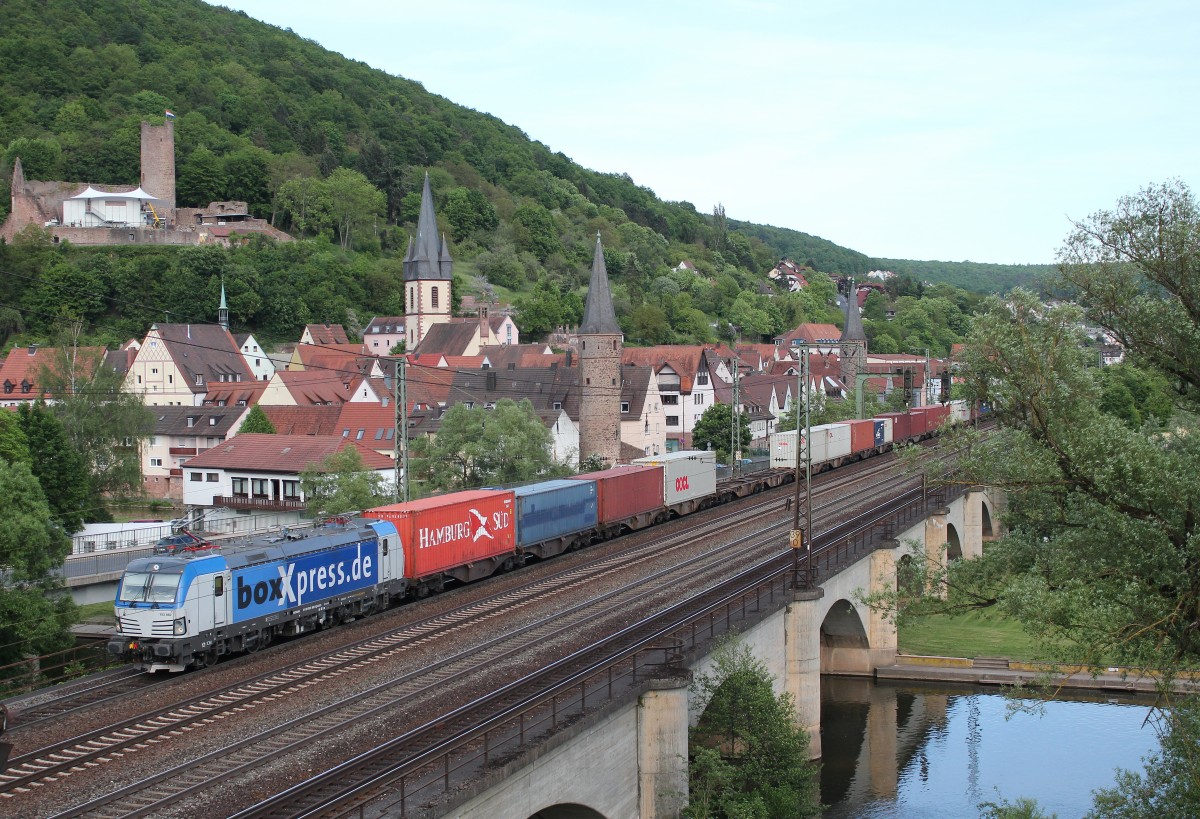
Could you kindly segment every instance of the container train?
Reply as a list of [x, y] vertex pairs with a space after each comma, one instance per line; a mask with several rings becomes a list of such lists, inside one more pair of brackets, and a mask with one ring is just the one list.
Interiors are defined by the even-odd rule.
[[[686, 451], [639, 459], [631, 465], [513, 488], [469, 490], [366, 510], [361, 517], [222, 543], [215, 549], [138, 558], [127, 564], [114, 601], [119, 632], [107, 645], [109, 653], [148, 671], [179, 671], [209, 665], [228, 654], [257, 651], [277, 638], [302, 635], [382, 610], [395, 600], [437, 593], [450, 581], [468, 582], [522, 565], [526, 560], [546, 558], [789, 482], [794, 476], [795, 432], [771, 436], [771, 469], [718, 481], [714, 452]], [[938, 407], [813, 428], [814, 468], [824, 468], [883, 451], [897, 443], [928, 436], [956, 410]]]

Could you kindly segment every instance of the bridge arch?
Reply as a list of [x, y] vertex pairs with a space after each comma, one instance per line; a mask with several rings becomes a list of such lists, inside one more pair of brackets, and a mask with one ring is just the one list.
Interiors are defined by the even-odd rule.
[[543, 808], [530, 815], [529, 819], [607, 819], [604, 814], [589, 807], [578, 804], [559, 804]]
[[844, 598], [834, 601], [829, 608], [820, 626], [820, 639], [821, 655], [820, 672], [825, 673], [861, 673], [867, 670], [870, 645], [867, 631], [862, 618], [852, 602]]
[[981, 529], [982, 536], [985, 540], [995, 538], [997, 533], [993, 524], [992, 512], [985, 496], [981, 493], [980, 500], [981, 507], [980, 511]]
[[946, 528], [946, 556], [947, 562], [962, 559], [963, 555], [963, 543], [956, 526], [952, 523], [947, 523]]

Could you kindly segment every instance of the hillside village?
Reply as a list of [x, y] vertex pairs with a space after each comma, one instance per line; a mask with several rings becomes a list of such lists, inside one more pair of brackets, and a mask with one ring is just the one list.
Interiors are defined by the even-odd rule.
[[[416, 231], [404, 256], [405, 315], [373, 317], [354, 341], [340, 324], [309, 324], [295, 342], [270, 351], [251, 333], [233, 333], [223, 286], [216, 323], [156, 323], [115, 350], [96, 348], [80, 351], [123, 376], [125, 387], [155, 412], [154, 434], [140, 445], [145, 496], [231, 517], [253, 513], [259, 525], [295, 521], [305, 509], [298, 473], [345, 446], [359, 450], [364, 466], [391, 479], [401, 446], [396, 433], [406, 415], [408, 440], [436, 436], [444, 413], [455, 404], [491, 409], [500, 399], [528, 399], [550, 434], [552, 460], [573, 470], [591, 454], [611, 465], [692, 447], [692, 431], [709, 406], [734, 403], [748, 419], [752, 437], [746, 453], [762, 447], [782, 416], [795, 412], [801, 349], [809, 350], [809, 392], [815, 402], [844, 400], [864, 372], [868, 391], [881, 396], [907, 387], [912, 405], [937, 400], [938, 379], [926, 376], [946, 369], [947, 362], [909, 355], [869, 355], [859, 313], [868, 295], [881, 289], [877, 282], [838, 281], [843, 292], [854, 286], [855, 298], [847, 298], [845, 330], [832, 324], [804, 323], [769, 343], [626, 346], [612, 304], [601, 239], [597, 235], [583, 322], [552, 335], [553, 344], [524, 341], [512, 314], [476, 305], [474, 315], [452, 316], [453, 256], [445, 236], [440, 234], [427, 177]], [[58, 199], [33, 196], [38, 187], [14, 177], [12, 213], [4, 229], [12, 231], [14, 220], [49, 217], [51, 233], [76, 242], [110, 243], [114, 230], [127, 231], [131, 242], [154, 242], [162, 231], [178, 231], [178, 213], [167, 203], [135, 218], [160, 220], [115, 226], [110, 219], [87, 224], [67, 218], [77, 185], [58, 184]], [[51, 397], [40, 384], [44, 368], [53, 366], [56, 350], [33, 345], [12, 350], [0, 366], [0, 405], [9, 408]], [[785, 259], [770, 274], [790, 288], [803, 288], [815, 273]], [[248, 411], [261, 407], [277, 434], [237, 435]], [[214, 233], [202, 215], [185, 232], [196, 241], [229, 241], [229, 234]], [[143, 165], [155, 166], [155, 149], [143, 137]], [[168, 192], [172, 187], [151, 172], [145, 183]], [[398, 377], [403, 369], [406, 403], [397, 407]]]

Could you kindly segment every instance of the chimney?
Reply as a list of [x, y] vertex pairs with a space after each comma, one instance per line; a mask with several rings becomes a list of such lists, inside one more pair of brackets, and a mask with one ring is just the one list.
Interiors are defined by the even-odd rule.
[[488, 344], [489, 338], [488, 315], [488, 308], [485, 306], [481, 306], [478, 311], [479, 329], [479, 344], [482, 346]]

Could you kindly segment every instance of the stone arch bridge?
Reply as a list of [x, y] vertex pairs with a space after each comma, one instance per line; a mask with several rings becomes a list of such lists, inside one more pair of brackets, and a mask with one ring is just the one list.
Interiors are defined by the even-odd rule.
[[[463, 791], [444, 815], [473, 819], [501, 817], [548, 819], [614, 819], [676, 817], [687, 802], [688, 728], [702, 716], [689, 697], [690, 675], [712, 670], [712, 654], [696, 652], [686, 659], [686, 668], [645, 681], [640, 690], [594, 719], [583, 720]], [[814, 756], [820, 756], [821, 673], [873, 676], [875, 668], [894, 664], [897, 650], [895, 624], [860, 602], [861, 593], [896, 587], [898, 562], [914, 559], [916, 553], [943, 565], [951, 559], [979, 557], [986, 542], [996, 536], [1003, 497], [992, 489], [973, 489], [918, 519], [825, 578], [812, 589], [796, 591], [740, 633], [739, 639], [769, 668], [778, 691], [791, 692], [797, 707], [796, 720], [809, 730]]]

